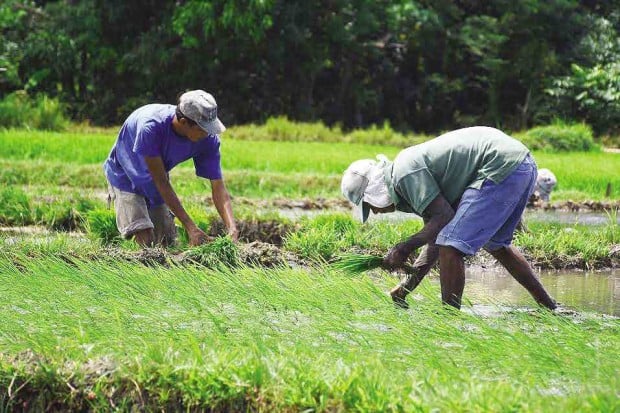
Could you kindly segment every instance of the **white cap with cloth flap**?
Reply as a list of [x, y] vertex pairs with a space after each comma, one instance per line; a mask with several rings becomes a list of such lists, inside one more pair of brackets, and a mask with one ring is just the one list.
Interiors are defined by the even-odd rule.
[[217, 116], [217, 104], [213, 96], [203, 90], [194, 90], [183, 93], [180, 97], [178, 108], [183, 115], [188, 118], [197, 123], [199, 127], [209, 134], [213, 135], [217, 135], [227, 130]]
[[387, 161], [386, 157], [382, 155], [377, 156], [378, 161], [367, 159], [359, 160], [352, 163], [343, 174], [341, 185], [341, 189], [343, 196], [358, 207], [361, 221], [365, 222], [368, 218], [370, 210], [370, 205], [380, 208], [384, 208], [394, 204], [390, 196], [384, 178], [384, 167]]

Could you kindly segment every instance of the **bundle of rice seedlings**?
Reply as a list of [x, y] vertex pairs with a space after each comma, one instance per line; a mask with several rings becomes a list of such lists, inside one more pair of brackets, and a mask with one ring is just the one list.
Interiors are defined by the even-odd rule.
[[344, 254], [339, 256], [336, 261], [331, 264], [334, 268], [347, 272], [355, 274], [381, 267], [383, 263], [383, 257], [369, 254], [359, 254], [351, 253], [349, 254]]
[[195, 247], [187, 251], [184, 256], [184, 260], [200, 264], [208, 267], [215, 268], [221, 265], [228, 267], [236, 267], [239, 263], [239, 253], [237, 245], [232, 240], [229, 236], [218, 237], [213, 241], [207, 244]]
[[[331, 264], [333, 267], [339, 270], [355, 274], [382, 267], [384, 258], [380, 256], [368, 254], [362, 254], [350, 253], [348, 254], [344, 254], [339, 256], [336, 261]], [[415, 274], [416, 272], [412, 266], [404, 262], [398, 269], [393, 269], [391, 271], [408, 274]]]

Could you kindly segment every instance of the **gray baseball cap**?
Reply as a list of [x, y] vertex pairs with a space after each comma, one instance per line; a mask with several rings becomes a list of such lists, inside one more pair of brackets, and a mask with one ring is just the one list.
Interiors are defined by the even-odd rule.
[[180, 97], [178, 107], [183, 115], [197, 123], [199, 127], [209, 134], [214, 135], [222, 134], [226, 129], [217, 116], [217, 104], [213, 96], [203, 90], [194, 90], [183, 93]]
[[341, 191], [344, 197], [357, 206], [359, 217], [363, 224], [368, 218], [370, 210], [370, 204], [363, 202], [364, 194], [370, 180], [369, 176], [373, 167], [375, 166], [376, 162], [370, 159], [364, 159], [353, 162], [344, 173], [341, 182]]

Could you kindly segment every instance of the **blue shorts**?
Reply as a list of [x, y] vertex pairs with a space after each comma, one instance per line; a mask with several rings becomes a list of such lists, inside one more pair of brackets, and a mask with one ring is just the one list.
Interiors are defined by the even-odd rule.
[[436, 240], [436, 245], [453, 247], [467, 255], [473, 255], [482, 247], [490, 251], [496, 250], [511, 244], [515, 229], [520, 220], [529, 198], [534, 189], [537, 176], [537, 167], [532, 157], [528, 154], [524, 161], [506, 178], [499, 185], [488, 179], [484, 181], [480, 189], [469, 188], [463, 194], [454, 217], [440, 232]]

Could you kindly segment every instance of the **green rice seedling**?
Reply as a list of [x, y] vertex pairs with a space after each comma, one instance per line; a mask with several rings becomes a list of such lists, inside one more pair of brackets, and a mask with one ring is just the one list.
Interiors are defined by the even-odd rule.
[[[187, 212], [192, 218], [194, 222], [200, 229], [208, 234], [213, 220], [215, 219], [219, 219], [215, 212], [209, 213], [207, 212], [205, 207], [192, 204], [188, 204], [186, 208]], [[187, 232], [184, 227], [180, 225], [180, 221], [176, 220], [177, 226], [178, 242], [180, 247], [184, 247], [188, 245], [189, 239]]]
[[114, 210], [102, 209], [96, 209], [88, 212], [86, 215], [86, 221], [87, 223], [86, 228], [88, 233], [95, 239], [100, 241], [104, 245], [117, 244], [121, 243], [122, 239], [116, 224], [116, 216]]
[[358, 231], [361, 226], [350, 214], [344, 213], [324, 213], [318, 215], [302, 224], [303, 227], [308, 228], [324, 228], [333, 231], [337, 234], [343, 236], [353, 232]]
[[348, 253], [337, 256], [333, 263], [331, 265], [332, 267], [345, 272], [353, 274], [358, 274], [363, 272], [381, 267], [383, 263], [383, 257], [369, 254], [362, 254]]
[[516, 245], [525, 249], [528, 254], [542, 266], [556, 268], [564, 265], [585, 268], [597, 268], [608, 266], [610, 248], [620, 240], [620, 225], [610, 225], [599, 227], [591, 227], [579, 224], [571, 225], [565, 225], [553, 223], [545, 223], [533, 222], [528, 224], [529, 231], [516, 234], [515, 241]]
[[196, 266], [149, 267], [129, 262], [66, 262], [50, 256], [16, 262], [0, 254], [0, 283], [6, 305], [0, 306], [0, 386], [15, 396], [4, 399], [6, 410], [23, 410], [23, 406], [46, 407], [53, 401], [55, 410], [109, 410], [113, 403], [119, 410], [310, 411], [533, 411], [548, 412], [567, 411], [593, 412], [618, 410], [620, 356], [618, 320], [600, 315], [565, 316], [533, 308], [529, 311], [500, 311], [494, 316], [476, 315], [467, 305], [460, 313], [443, 308], [437, 298], [438, 286], [426, 280], [417, 288], [415, 304], [409, 312], [395, 309], [385, 292], [394, 282], [388, 277], [343, 277], [327, 267], [264, 270], [253, 268], [207, 269]]
[[85, 198], [70, 199], [69, 197], [62, 197], [53, 202], [39, 202], [34, 208], [34, 214], [37, 224], [43, 225], [53, 230], [60, 231], [72, 231], [85, 229], [86, 225], [86, 214], [95, 208], [95, 202]]
[[227, 236], [215, 238], [212, 242], [189, 249], [184, 255], [184, 261], [200, 264], [212, 268], [217, 268], [221, 266], [228, 268], [239, 266], [239, 253], [237, 245], [233, 242], [231, 238]]
[[286, 237], [284, 244], [287, 249], [296, 253], [305, 258], [321, 261], [328, 260], [339, 251], [348, 247], [354, 245], [356, 236], [359, 233], [360, 225], [354, 221], [350, 215], [341, 213], [333, 213], [329, 214], [321, 214], [313, 218], [306, 218], [301, 220], [300, 229]]
[[293, 252], [302, 257], [321, 262], [329, 259], [341, 249], [343, 248], [343, 240], [339, 235], [328, 229], [322, 228], [308, 228], [297, 231], [286, 236], [284, 243], [285, 249]]
[[386, 251], [395, 245], [421, 230], [423, 226], [423, 221], [412, 214], [411, 218], [398, 222], [383, 221], [371, 222], [365, 225], [361, 226], [361, 230], [357, 237], [357, 242], [354, 244], [363, 249]]

